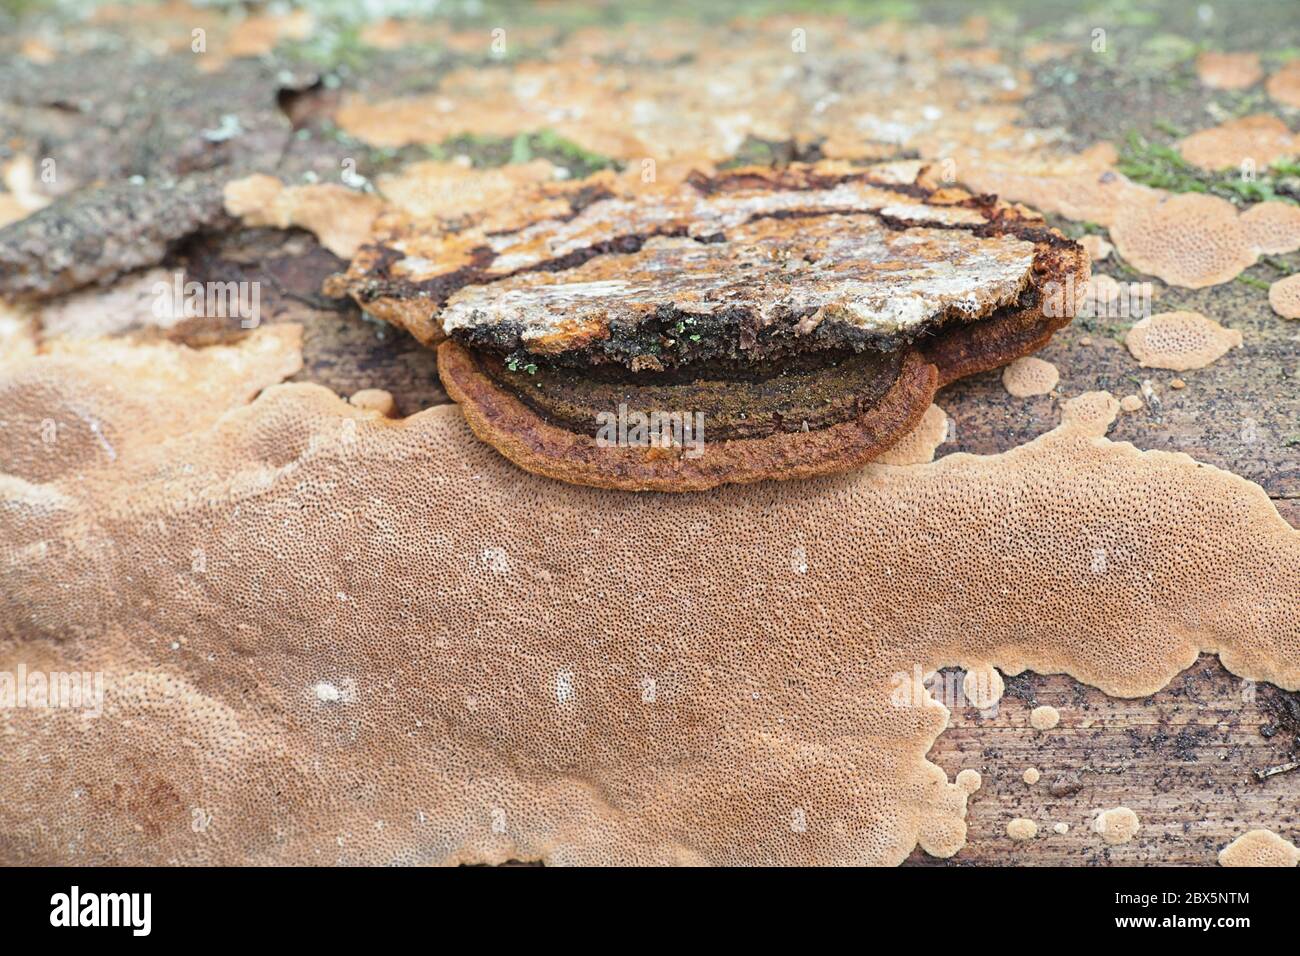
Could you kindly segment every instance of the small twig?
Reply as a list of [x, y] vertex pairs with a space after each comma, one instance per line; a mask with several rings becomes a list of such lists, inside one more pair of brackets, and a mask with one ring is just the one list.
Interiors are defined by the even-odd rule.
[[1261, 782], [1271, 776], [1292, 771], [1300, 768], [1300, 760], [1297, 760], [1254, 771], [1256, 778]]

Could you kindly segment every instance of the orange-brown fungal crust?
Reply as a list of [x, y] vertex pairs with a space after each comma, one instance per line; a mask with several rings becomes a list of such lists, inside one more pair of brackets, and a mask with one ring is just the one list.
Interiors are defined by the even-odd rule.
[[[157, 433], [128, 456], [70, 455], [55, 473], [0, 476], [0, 534], [22, 559], [0, 563], [0, 670], [104, 673], [103, 719], [72, 709], [0, 708], [0, 860], [9, 863], [468, 863], [523, 859], [557, 863], [900, 863], [916, 845], [944, 857], [962, 848], [969, 783], [955, 784], [924, 757], [948, 719], [910, 677], [952, 664], [983, 673], [1065, 672], [1117, 696], [1149, 695], [1208, 649], [1239, 676], [1300, 688], [1300, 540], [1259, 487], [1181, 454], [1146, 452], [1099, 437], [1105, 402], [1076, 400], [1063, 426], [1001, 456], [950, 455], [929, 465], [881, 466], [804, 482], [745, 485], [667, 499], [565, 485], [524, 473], [472, 436], [456, 406], [439, 406], [398, 421], [353, 406], [314, 384], [278, 385], [192, 429], [182, 414], [194, 394], [150, 388]], [[56, 400], [77, 386], [66, 374], [45, 390], [6, 389], [10, 402], [84, 433], [83, 407]], [[120, 435], [139, 419], [135, 406], [104, 400], [96, 409], [103, 434]], [[0, 432], [0, 461], [11, 462], [31, 428]], [[962, 602], [935, 602], [935, 580], [963, 595]], [[212, 818], [203, 833], [191, 827], [196, 807]]]
[[1262, 170], [1279, 160], [1300, 153], [1300, 139], [1292, 134], [1284, 121], [1269, 114], [1259, 114], [1239, 118], [1208, 129], [1201, 130], [1183, 139], [1178, 146], [1184, 160], [1211, 171], [1229, 168], [1240, 168], [1249, 163], [1252, 169]]
[[1270, 305], [1274, 312], [1285, 318], [1292, 319], [1300, 319], [1300, 274], [1296, 274], [1277, 281], [1271, 284], [1268, 295]]
[[1122, 206], [1111, 229], [1111, 238], [1120, 254], [1134, 267], [1172, 284], [1190, 288], [1202, 288], [1231, 280], [1256, 261], [1257, 253], [1235, 207], [1227, 200], [1201, 193], [1185, 193], [1166, 196], [1158, 201]]
[[1300, 864], [1300, 849], [1294, 844], [1268, 829], [1254, 829], [1235, 839], [1221, 850], [1218, 857], [1219, 865], [1227, 867], [1295, 867]]
[[1125, 337], [1125, 345], [1142, 367], [1185, 371], [1203, 368], [1244, 343], [1240, 330], [1227, 328], [1205, 316], [1195, 312], [1177, 311], [1157, 314], [1143, 319], [1130, 328]]
[[794, 431], [755, 438], [710, 440], [706, 421], [698, 456], [688, 447], [603, 447], [594, 436], [555, 426], [483, 371], [471, 351], [451, 340], [438, 348], [438, 370], [449, 396], [459, 403], [473, 432], [517, 465], [530, 472], [574, 484], [633, 491], [701, 491], [727, 483], [746, 483], [770, 479], [807, 478], [857, 468], [879, 455], [920, 423], [937, 386], [937, 370], [911, 349], [905, 354], [896, 379], [878, 404], [863, 408], [853, 420], [810, 431]]
[[1250, 242], [1261, 254], [1284, 254], [1300, 249], [1300, 207], [1293, 203], [1274, 201], [1265, 201], [1252, 206], [1241, 214], [1240, 220], [1247, 233]]
[[1197, 56], [1196, 67], [1198, 77], [1203, 85], [1214, 89], [1233, 90], [1247, 89], [1257, 83], [1264, 76], [1259, 54], [1252, 52], [1239, 52], [1231, 53], [1207, 51]]
[[1276, 72], [1270, 76], [1266, 84], [1266, 89], [1269, 95], [1273, 100], [1286, 106], [1300, 108], [1300, 59], [1295, 59], [1286, 64]]

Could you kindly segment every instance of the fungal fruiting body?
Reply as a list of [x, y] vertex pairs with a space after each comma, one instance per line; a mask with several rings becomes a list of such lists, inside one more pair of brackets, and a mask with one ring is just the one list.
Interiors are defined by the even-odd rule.
[[[808, 477], [845, 470], [876, 458], [920, 424], [938, 387], [961, 376], [995, 367], [1036, 349], [1069, 320], [1090, 268], [1084, 250], [1021, 211], [955, 189], [931, 190], [900, 180], [896, 167], [859, 169], [823, 162], [780, 169], [742, 169], [638, 191], [567, 197], [566, 213], [475, 238], [390, 236], [365, 249], [338, 283], [370, 308], [438, 346], [438, 372], [476, 434], [524, 469], [571, 483], [632, 490], [688, 491], [773, 478]], [[377, 286], [385, 291], [382, 303], [366, 299]], [[404, 254], [422, 238], [420, 257]]]
[[1101, 811], [1094, 820], [1093, 827], [1107, 844], [1116, 845], [1129, 842], [1137, 833], [1140, 828], [1140, 822], [1135, 812], [1128, 808], [1121, 806]]
[[1300, 847], [1267, 829], [1254, 829], [1235, 839], [1220, 851], [1218, 859], [1220, 865], [1227, 867], [1294, 867], [1300, 864]]
[[[141, 357], [132, 394], [99, 382], [103, 349], [26, 359], [0, 369], [6, 428], [0, 428], [0, 533], [25, 560], [0, 562], [0, 667], [104, 673], [104, 720], [17, 708], [0, 711], [0, 840], [7, 862], [116, 863], [686, 862], [899, 863], [915, 848], [950, 857], [964, 846], [971, 774], [955, 783], [926, 757], [949, 714], [905, 675], [965, 665], [964, 692], [986, 707], [1003, 694], [997, 668], [1067, 673], [1118, 696], [1149, 695], [1210, 648], [1239, 676], [1300, 687], [1300, 540], [1258, 486], [1189, 458], [1105, 440], [1116, 403], [1100, 392], [1070, 400], [1061, 427], [1002, 455], [952, 454], [930, 464], [870, 467], [805, 482], [766, 482], [671, 498], [563, 485], [519, 470], [473, 436], [454, 405], [393, 420], [311, 384], [271, 385], [301, 366], [295, 339], [269, 326], [231, 350], [166, 347]], [[211, 809], [213, 824], [201, 835], [189, 826], [193, 807]], [[40, 438], [44, 418], [59, 431], [58, 455]], [[963, 600], [935, 602], [937, 581]], [[989, 561], [1016, 551], [1032, 560]]]

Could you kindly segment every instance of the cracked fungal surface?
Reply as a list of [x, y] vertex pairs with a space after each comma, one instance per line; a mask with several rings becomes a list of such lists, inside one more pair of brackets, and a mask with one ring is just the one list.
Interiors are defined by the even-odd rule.
[[[861, 171], [827, 162], [775, 170], [752, 168], [594, 199], [575, 212], [492, 232], [477, 226], [441, 233], [426, 222], [406, 232], [381, 223], [378, 236], [331, 285], [386, 317], [426, 338], [451, 337], [439, 350], [439, 374], [477, 434], [523, 468], [577, 484], [638, 490], [702, 490], [722, 483], [811, 476], [857, 467], [889, 448], [917, 423], [941, 383], [998, 365], [1041, 346], [1071, 315], [1058, 305], [1087, 281], [1089, 260], [1083, 249], [1028, 214], [957, 189], [927, 190], [911, 181], [924, 167], [885, 166]], [[678, 446], [605, 447], [597, 433], [602, 418], [625, 410], [703, 415], [708, 438], [697, 459]]]

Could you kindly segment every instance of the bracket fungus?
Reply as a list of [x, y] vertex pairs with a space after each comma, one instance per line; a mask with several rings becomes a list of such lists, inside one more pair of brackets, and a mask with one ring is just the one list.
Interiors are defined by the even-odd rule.
[[[856, 467], [878, 456], [918, 424], [939, 385], [993, 367], [1040, 347], [1072, 314], [1066, 306], [1087, 280], [1090, 262], [1081, 247], [1012, 208], [953, 189], [931, 191], [899, 179], [897, 164], [873, 171], [826, 163], [776, 171], [754, 167], [617, 196], [572, 192], [570, 213], [498, 230], [383, 232], [336, 283], [365, 305], [375, 298], [413, 303], [378, 311], [431, 342], [445, 335], [437, 362], [444, 385], [478, 435], [526, 470], [573, 483], [631, 490], [687, 491], [772, 478], [808, 477]], [[661, 443], [643, 434], [658, 414], [675, 416], [673, 434]], [[708, 434], [683, 435], [678, 419], [701, 424]], [[621, 427], [615, 438], [604, 431], [615, 418]]]

